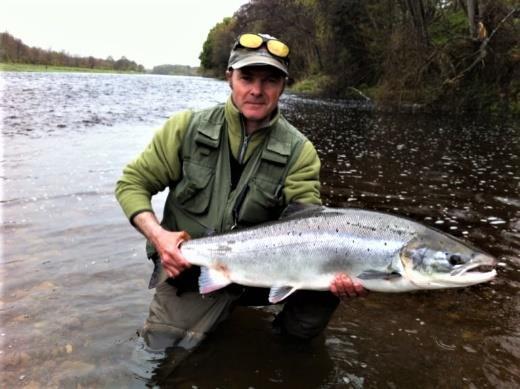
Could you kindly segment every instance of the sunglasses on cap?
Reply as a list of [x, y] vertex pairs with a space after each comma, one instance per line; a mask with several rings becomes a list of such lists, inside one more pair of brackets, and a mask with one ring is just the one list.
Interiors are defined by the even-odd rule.
[[241, 47], [249, 49], [256, 49], [260, 48], [264, 43], [269, 53], [277, 57], [288, 60], [289, 48], [286, 44], [275, 38], [270, 38], [262, 36], [258, 34], [246, 33], [239, 36], [233, 48], [234, 49]]

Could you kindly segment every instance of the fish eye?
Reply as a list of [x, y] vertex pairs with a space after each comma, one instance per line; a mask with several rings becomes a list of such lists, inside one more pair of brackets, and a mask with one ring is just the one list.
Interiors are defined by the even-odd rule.
[[464, 262], [461, 256], [457, 254], [453, 254], [451, 255], [450, 255], [448, 260], [449, 262], [452, 266], [463, 264]]

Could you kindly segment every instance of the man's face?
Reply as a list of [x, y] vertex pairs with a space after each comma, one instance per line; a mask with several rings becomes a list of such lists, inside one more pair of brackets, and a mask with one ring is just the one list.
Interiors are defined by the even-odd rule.
[[247, 120], [254, 122], [262, 122], [269, 118], [277, 106], [279, 98], [283, 91], [285, 83], [284, 77], [279, 71], [272, 67], [268, 66], [251, 66], [233, 70], [228, 77], [232, 91], [232, 99], [235, 105]]

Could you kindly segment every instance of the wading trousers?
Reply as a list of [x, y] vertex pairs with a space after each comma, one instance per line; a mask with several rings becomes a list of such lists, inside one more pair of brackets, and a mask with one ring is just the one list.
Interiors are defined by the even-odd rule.
[[[150, 308], [149, 315], [142, 330], [142, 336], [148, 347], [155, 350], [165, 349], [169, 347], [180, 347], [184, 349], [191, 349], [197, 345], [224, 320], [228, 317], [235, 306], [260, 306], [268, 304], [268, 289], [258, 288], [250, 288], [233, 285], [208, 295], [202, 296], [198, 292], [190, 291], [178, 294], [176, 287], [171, 285], [166, 281], [157, 286]], [[285, 300], [283, 308], [273, 322], [274, 332], [302, 339], [312, 339], [321, 333], [327, 325], [339, 302], [339, 298], [327, 291], [312, 291], [302, 290], [294, 293]]]

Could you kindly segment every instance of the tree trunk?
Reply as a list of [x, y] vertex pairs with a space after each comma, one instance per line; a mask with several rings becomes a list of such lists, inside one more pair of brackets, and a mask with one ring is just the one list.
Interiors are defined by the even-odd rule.
[[478, 0], [467, 0], [466, 3], [467, 10], [467, 14], [469, 26], [470, 37], [472, 38], [476, 36], [477, 29], [478, 15]]
[[419, 37], [422, 44], [426, 46], [429, 44], [429, 39], [426, 26], [425, 18], [425, 14], [423, 0], [406, 0], [406, 5], [412, 17], [412, 21], [415, 29]]

